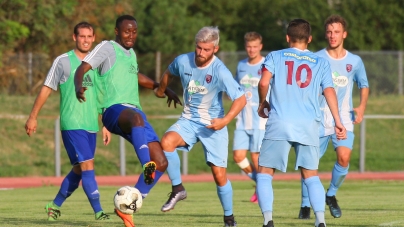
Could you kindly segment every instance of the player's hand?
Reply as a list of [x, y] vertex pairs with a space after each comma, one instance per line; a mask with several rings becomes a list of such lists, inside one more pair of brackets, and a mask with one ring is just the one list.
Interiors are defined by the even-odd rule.
[[76, 90], [76, 98], [77, 98], [79, 102], [85, 102], [86, 100], [85, 96], [85, 92], [87, 89], [87, 87], [78, 87]]
[[355, 111], [356, 115], [355, 119], [353, 123], [356, 124], [358, 124], [362, 122], [364, 114], [364, 109], [359, 107], [355, 108], [352, 109]]
[[226, 119], [220, 118], [216, 118], [211, 120], [211, 124], [206, 126], [206, 128], [212, 129], [215, 130], [219, 130], [225, 127], [225, 126], [229, 123], [224, 120]]
[[169, 108], [171, 104], [172, 101], [174, 104], [174, 108], [177, 108], [177, 104], [181, 105], [182, 107], [182, 103], [178, 96], [170, 89], [168, 87], [164, 92], [167, 97], [167, 103]]
[[111, 139], [111, 134], [105, 127], [105, 125], [102, 129], [103, 141], [104, 145], [108, 145], [110, 143]]
[[269, 104], [266, 100], [262, 103], [261, 103], [258, 109], [258, 115], [262, 118], [268, 118], [269, 110], [270, 112], [270, 106]]
[[163, 90], [162, 92], [159, 88], [161, 87], [156, 87], [158, 88], [153, 89], [155, 96], [159, 98], [165, 98], [166, 96]]
[[29, 137], [30, 136], [34, 133], [36, 133], [37, 124], [37, 120], [35, 119], [33, 119], [29, 118], [26, 123], [25, 126], [26, 133]]
[[335, 130], [336, 136], [338, 140], [345, 140], [347, 137], [347, 133], [345, 127], [341, 124], [336, 124], [335, 126]]

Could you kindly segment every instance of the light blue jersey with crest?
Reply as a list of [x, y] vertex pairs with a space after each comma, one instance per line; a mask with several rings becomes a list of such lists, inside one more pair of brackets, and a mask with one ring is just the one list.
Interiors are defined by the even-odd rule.
[[[318, 55], [328, 60], [330, 64], [331, 68], [333, 81], [337, 96], [340, 116], [342, 123], [347, 130], [353, 132], [354, 127], [353, 126], [354, 116], [352, 98], [352, 92], [355, 81], [357, 84], [358, 88], [365, 88], [369, 87], [366, 73], [364, 65], [360, 57], [347, 51], [345, 56], [343, 58], [339, 59], [332, 58], [325, 49], [323, 49], [315, 53]], [[322, 126], [320, 129], [320, 137], [330, 135], [335, 133], [334, 128], [335, 123], [324, 96], [320, 96], [320, 107], [322, 111]]]
[[234, 79], [231, 72], [227, 68], [220, 59], [215, 56], [207, 66], [203, 67], [197, 67], [195, 63], [195, 55], [194, 51], [189, 53], [180, 55], [170, 64], [168, 68], [171, 74], [180, 77], [183, 88], [184, 108], [181, 117], [205, 125], [210, 125], [212, 119], [224, 117], [224, 110], [222, 100], [224, 91], [229, 97], [233, 101], [244, 94], [242, 89]]
[[247, 102], [245, 107], [242, 110], [237, 116], [236, 130], [248, 130], [257, 129], [264, 130], [265, 128], [266, 119], [259, 117], [257, 110], [259, 105], [258, 86], [259, 81], [261, 77], [261, 66], [265, 59], [266, 58], [262, 57], [261, 61], [253, 65], [248, 62], [248, 58], [244, 59], [239, 62], [237, 67], [235, 79], [241, 86], [244, 90]]
[[272, 52], [268, 54], [262, 67], [272, 73], [270, 104], [271, 108], [266, 125], [266, 130], [265, 139], [278, 140], [285, 140], [311, 146], [319, 146], [319, 138], [318, 134], [321, 117], [321, 113], [319, 105], [319, 95], [325, 88], [333, 86], [330, 67], [328, 61], [307, 50], [303, 51], [295, 48], [288, 48], [281, 50]]

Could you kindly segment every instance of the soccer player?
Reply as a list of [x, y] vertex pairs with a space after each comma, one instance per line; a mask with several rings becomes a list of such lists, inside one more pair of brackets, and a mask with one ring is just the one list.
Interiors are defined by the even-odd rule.
[[[76, 42], [74, 49], [57, 57], [49, 71], [43, 86], [36, 99], [28, 119], [25, 125], [26, 132], [29, 137], [36, 132], [37, 126], [37, 117], [42, 107], [53, 90], [60, 88], [60, 119], [62, 139], [71, 163], [73, 167], [63, 181], [59, 191], [54, 200], [45, 206], [45, 210], [48, 216], [48, 221], [55, 221], [61, 214], [60, 208], [66, 199], [78, 188], [80, 181], [82, 181], [82, 186], [87, 197], [94, 211], [96, 220], [104, 220], [109, 219], [109, 215], [105, 214], [100, 203], [100, 197], [94, 171], [94, 158], [96, 143], [96, 133], [99, 129], [98, 122], [98, 114], [96, 108], [96, 101], [93, 82], [95, 78], [94, 72], [91, 71], [86, 74], [86, 85], [88, 89], [87, 94], [88, 102], [81, 104], [74, 99], [74, 73], [76, 69], [80, 64], [82, 59], [87, 56], [95, 39], [94, 28], [88, 22], [80, 22], [74, 28], [73, 40]], [[110, 134], [107, 130], [103, 129], [103, 136], [104, 144], [107, 145], [110, 141]]]
[[[247, 104], [237, 116], [236, 128], [234, 132], [233, 149], [233, 159], [242, 170], [254, 181], [256, 181], [256, 171], [258, 168], [258, 162], [259, 150], [264, 136], [266, 119], [259, 117], [257, 112], [259, 99], [258, 96], [258, 85], [261, 75], [261, 66], [265, 59], [260, 52], [262, 49], [262, 36], [256, 32], [249, 32], [244, 35], [245, 47], [248, 58], [241, 60], [238, 64], [235, 79], [243, 89], [245, 93]], [[258, 202], [255, 190], [254, 193], [250, 199], [250, 201], [256, 203]], [[246, 156], [248, 149], [250, 151], [252, 166]]]
[[[318, 134], [321, 115], [318, 101], [319, 91], [323, 92], [330, 109], [332, 116], [335, 120], [336, 139], [345, 139], [346, 131], [342, 125], [338, 113], [338, 104], [333, 86], [329, 62], [306, 49], [311, 40], [311, 25], [304, 19], [295, 19], [288, 23], [286, 39], [290, 48], [272, 52], [268, 54], [262, 67], [262, 75], [259, 85], [259, 100], [260, 104], [258, 112], [261, 117], [268, 118], [266, 125], [266, 131], [259, 155], [259, 167], [257, 175], [257, 191], [259, 204], [264, 218], [263, 227], [274, 226], [272, 218], [274, 196], [272, 184], [272, 180], [276, 169], [285, 172], [287, 167], [289, 148], [294, 147], [296, 155], [295, 170], [300, 169], [304, 182], [308, 188], [310, 202], [313, 207], [316, 216], [315, 227], [325, 227], [325, 192], [317, 173], [319, 158], [319, 141]], [[266, 99], [268, 88], [271, 82], [271, 91], [269, 103]]]
[[[157, 88], [158, 84], [146, 76], [138, 72], [138, 67], [136, 55], [133, 49], [137, 36], [138, 27], [136, 19], [132, 16], [128, 15], [124, 15], [117, 18], [115, 30], [116, 40], [104, 41], [97, 45], [92, 53], [86, 57], [76, 71], [75, 78], [76, 96], [79, 101], [86, 101], [85, 92], [87, 88], [81, 84], [85, 73], [92, 69], [97, 71], [98, 75], [95, 80], [96, 95], [98, 100], [99, 110], [102, 114], [102, 121], [105, 127], [111, 132], [121, 136], [132, 144], [140, 162], [143, 167], [143, 174], [140, 175], [135, 187], [141, 192], [143, 197], [146, 197], [149, 192], [166, 170], [168, 164], [159, 142], [159, 139], [151, 125], [147, 121], [146, 116], [142, 111], [139, 99], [138, 85], [150, 89]], [[168, 107], [174, 100], [174, 106], [181, 103], [176, 94], [167, 88], [164, 93], [168, 96]], [[127, 215], [115, 209], [118, 216], [122, 218], [126, 226], [134, 226], [132, 215]]]
[[[219, 29], [215, 27], [202, 27], [195, 36], [195, 51], [178, 56], [168, 67], [162, 77], [159, 88], [155, 90], [156, 97], [164, 97], [164, 91], [170, 79], [174, 76], [179, 76], [183, 87], [184, 101], [184, 109], [178, 121], [167, 130], [161, 141], [162, 146], [168, 161], [167, 172], [172, 184], [172, 191], [166, 203], [162, 206], [161, 211], [165, 212], [173, 209], [177, 202], [186, 198], [187, 194], [181, 180], [180, 165], [180, 160], [176, 150], [178, 147], [188, 152], [197, 141], [201, 142], [205, 153], [206, 163], [210, 166], [217, 188], [217, 193], [224, 211], [224, 220], [225, 226], [237, 226], [233, 216], [232, 187], [226, 175], [228, 152], [228, 133], [226, 125], [239, 113], [246, 103], [246, 99], [241, 87], [234, 79], [231, 73], [222, 62], [215, 55], [219, 48]], [[223, 91], [234, 101], [229, 111], [225, 115], [222, 101]]]
[[[330, 62], [334, 84], [337, 95], [340, 115], [342, 123], [347, 130], [347, 140], [338, 140], [333, 129], [334, 122], [330, 116], [330, 110], [323, 96], [320, 97], [320, 101], [322, 117], [322, 126], [320, 132], [320, 159], [326, 151], [330, 138], [337, 154], [337, 160], [332, 171], [332, 178], [326, 194], [326, 203], [329, 207], [332, 216], [335, 218], [341, 217], [342, 213], [335, 196], [338, 190], [341, 186], [348, 172], [351, 153], [354, 139], [353, 124], [358, 124], [362, 121], [368, 99], [369, 87], [364, 65], [360, 57], [349, 52], [343, 47], [344, 40], [347, 36], [347, 23], [344, 18], [338, 15], [332, 15], [325, 20], [324, 29], [325, 27], [325, 36], [328, 42], [328, 46], [316, 53], [318, 55], [326, 59]], [[307, 187], [302, 183], [302, 203], [299, 218], [304, 219], [310, 219], [310, 204], [308, 200]], [[360, 103], [357, 108], [353, 108], [352, 99], [352, 92], [354, 85], [355, 81], [360, 91]], [[356, 117], [353, 115], [356, 111]]]

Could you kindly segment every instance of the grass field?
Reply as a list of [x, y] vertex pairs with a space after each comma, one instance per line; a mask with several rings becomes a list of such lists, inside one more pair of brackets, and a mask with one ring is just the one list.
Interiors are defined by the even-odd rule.
[[[54, 125], [59, 106], [59, 93], [53, 93], [39, 114], [37, 134], [30, 138], [25, 134], [24, 127], [26, 118], [11, 119], [7, 118], [0, 118], [0, 131], [1, 135], [0, 140], [0, 176], [54, 176]], [[404, 120], [372, 120], [367, 120], [366, 149], [366, 171], [404, 171], [404, 152], [401, 152], [404, 142], [402, 136], [404, 132]], [[97, 151], [95, 162], [97, 175], [119, 175], [119, 138], [115, 135], [110, 145], [106, 147], [102, 145], [100, 137], [98, 137]], [[398, 96], [371, 96], [369, 99], [366, 114], [404, 115], [404, 97]], [[0, 95], [0, 102], [2, 106], [0, 110], [0, 115], [29, 115], [36, 96], [10, 96]], [[141, 93], [141, 102], [143, 109], [149, 117], [159, 115], [179, 115], [183, 108], [167, 108], [165, 100], [155, 98], [151, 93]], [[189, 173], [193, 174], [210, 171], [204, 162], [204, 156], [199, 142], [189, 154]], [[126, 142], [126, 174], [136, 174], [140, 172], [137, 158], [130, 144]], [[327, 152], [321, 161], [319, 170], [323, 172], [330, 172], [335, 162], [335, 155], [331, 144]], [[355, 133], [356, 137], [350, 165], [350, 171], [357, 171], [359, 167], [359, 126], [355, 127]], [[174, 123], [175, 119], [150, 119], [149, 120], [159, 136], [162, 136], [166, 129]], [[239, 168], [232, 160], [232, 140], [235, 121], [228, 125], [229, 133], [229, 160], [228, 171], [233, 173], [240, 172]], [[62, 176], [72, 168], [62, 145]], [[291, 152], [289, 162], [288, 171], [292, 171], [295, 153]], [[225, 99], [226, 110], [230, 107], [230, 102]], [[355, 99], [353, 103], [357, 103], [359, 99]]]
[[[326, 206], [326, 220], [327, 226], [350, 227], [391, 226], [404, 226], [404, 198], [402, 194], [404, 182], [392, 181], [353, 181], [347, 180], [337, 196], [342, 210], [342, 217], [338, 219], [332, 218]], [[59, 187], [42, 187], [38, 188], [7, 190], [0, 191], [0, 226], [85, 226], [89, 227], [104, 226], [119, 227], [123, 226], [119, 218], [113, 215], [113, 220], [107, 222], [94, 220], [93, 212], [81, 187], [64, 203], [61, 210], [62, 215], [57, 222], [47, 222], [44, 210], [45, 204], [54, 198]], [[167, 199], [167, 193], [172, 189], [169, 184], [159, 183], [152, 191], [144, 202], [140, 211], [135, 214], [135, 226], [165, 226], [169, 227], [194, 226], [206, 226], [217, 227], [222, 226], [223, 212], [216, 194], [215, 183], [211, 183], [192, 183], [184, 184], [188, 192], [188, 198], [177, 204], [176, 209], [166, 213], [160, 211], [161, 206]], [[314, 223], [314, 214], [310, 220], [297, 220], [300, 204], [300, 183], [296, 181], [274, 181], [274, 188], [275, 199], [274, 206], [274, 222], [276, 227], [312, 227]], [[234, 214], [239, 226], [262, 226], [262, 216], [258, 205], [248, 201], [253, 191], [252, 182], [248, 181], [232, 181], [234, 192]], [[112, 198], [117, 187], [100, 187], [101, 202], [105, 211], [112, 214], [113, 207]]]

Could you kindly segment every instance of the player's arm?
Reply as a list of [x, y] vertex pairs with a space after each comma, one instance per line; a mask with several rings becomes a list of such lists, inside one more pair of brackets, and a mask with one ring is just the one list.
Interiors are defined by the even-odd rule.
[[37, 117], [41, 109], [45, 103], [52, 91], [53, 90], [49, 87], [44, 85], [41, 89], [35, 101], [28, 119], [27, 120], [25, 124], [25, 129], [28, 136], [31, 136], [31, 134], [36, 132], [37, 124]]
[[356, 117], [354, 122], [352, 123], [357, 124], [358, 124], [362, 122], [364, 114], [366, 107], [369, 94], [369, 89], [368, 87], [364, 87], [360, 89], [360, 102], [359, 106], [353, 109], [356, 113]]
[[223, 128], [233, 120], [245, 106], [246, 104], [246, 98], [244, 94], [238, 98], [234, 100], [227, 114], [222, 118], [216, 118], [212, 120], [211, 119], [211, 124], [205, 127], [215, 130], [219, 130]]
[[262, 73], [261, 78], [259, 82], [258, 89], [259, 100], [259, 104], [258, 113], [260, 117], [264, 118], [268, 118], [266, 111], [269, 112], [270, 108], [270, 106], [266, 99], [268, 93], [269, 85], [273, 75], [271, 75], [273, 74], [264, 67], [262, 69]]
[[87, 88], [82, 86], [83, 78], [86, 72], [87, 73], [91, 68], [92, 70], [92, 66], [88, 63], [86, 62], [82, 62], [80, 66], [77, 68], [75, 73], [74, 80], [76, 94], [76, 98], [81, 102], [86, 101], [85, 96], [84, 94], [87, 89]]
[[328, 87], [323, 90], [323, 94], [325, 98], [330, 109], [330, 110], [335, 122], [335, 128], [337, 139], [346, 139], [346, 130], [344, 126], [342, 124], [340, 119], [338, 107], [338, 103], [336, 93], [333, 87]]
[[166, 89], [171, 80], [172, 80], [173, 76], [170, 72], [169, 69], [166, 69], [161, 79], [158, 87], [154, 89], [154, 93], [157, 97], [161, 98], [165, 98], [165, 96], [164, 92]]

